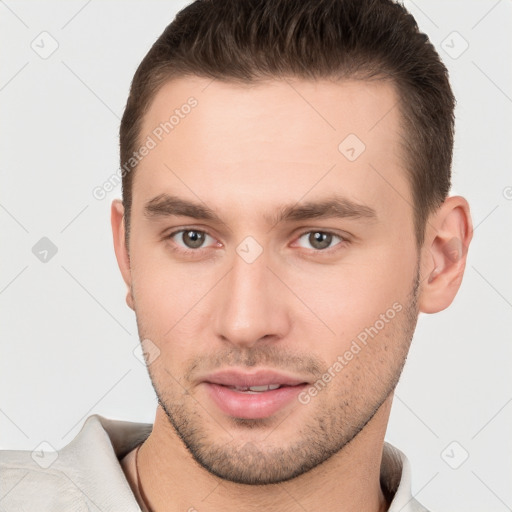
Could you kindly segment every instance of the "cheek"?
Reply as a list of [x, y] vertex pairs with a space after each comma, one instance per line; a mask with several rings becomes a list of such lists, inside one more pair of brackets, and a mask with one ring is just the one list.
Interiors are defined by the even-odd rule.
[[208, 343], [208, 339], [203, 332], [211, 316], [206, 309], [208, 298], [219, 277], [212, 267], [174, 263], [162, 250], [134, 250], [132, 257], [132, 286], [140, 338], [148, 338], [155, 342], [166, 356], [167, 361], [189, 357], [195, 351], [201, 350], [200, 343]]
[[161, 338], [162, 334], [172, 327], [179, 318], [182, 311], [187, 302], [187, 294], [191, 293], [192, 287], [185, 285], [185, 279], [182, 273], [175, 272], [170, 265], [162, 259], [155, 256], [154, 251], [140, 251], [134, 250], [132, 257], [132, 285], [137, 315], [143, 320], [145, 326], [151, 327], [153, 334]]
[[[352, 341], [359, 335], [364, 339], [366, 329], [377, 328], [380, 340], [391, 335], [393, 328], [401, 323], [408, 305], [416, 271], [416, 256], [413, 250], [408, 254], [404, 254], [404, 246], [398, 248], [388, 245], [368, 253], [351, 256], [335, 265], [323, 268], [295, 270], [287, 275], [287, 282], [295, 282], [294, 291], [315, 315], [297, 315], [297, 324], [303, 327], [298, 329], [305, 331], [304, 321], [309, 322], [311, 326], [318, 324], [325, 338], [323, 359], [333, 360], [348, 349]], [[323, 330], [322, 323], [329, 328]]]

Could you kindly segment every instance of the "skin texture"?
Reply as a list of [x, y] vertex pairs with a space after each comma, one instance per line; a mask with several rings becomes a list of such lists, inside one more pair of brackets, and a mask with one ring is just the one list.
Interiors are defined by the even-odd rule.
[[[448, 307], [460, 286], [472, 230], [467, 202], [461, 197], [449, 197], [429, 219], [422, 248], [416, 247], [412, 195], [403, 164], [399, 111], [394, 87], [389, 82], [276, 80], [248, 86], [191, 77], [170, 81], [158, 92], [144, 119], [141, 142], [193, 95], [198, 104], [139, 163], [134, 177], [129, 248], [125, 244], [122, 202], [112, 203], [112, 223], [117, 261], [128, 288], [127, 303], [135, 311], [141, 340], [146, 340], [149, 373], [159, 401], [153, 432], [138, 452], [140, 476], [146, 499], [153, 510], [269, 510], [376, 511], [388, 508], [379, 481], [382, 447], [394, 390], [407, 355], [419, 312], [434, 313]], [[244, 370], [274, 369], [312, 384], [331, 369], [329, 383], [306, 403], [295, 400], [268, 418], [243, 420], [223, 413], [210, 398], [202, 380], [211, 372], [229, 368]], [[374, 216], [316, 217], [275, 222], [282, 208], [331, 199], [335, 194], [374, 212]], [[219, 220], [145, 214], [146, 203], [165, 193], [210, 208]], [[353, 346], [352, 342], [372, 325], [377, 331], [338, 372], [331, 368]], [[352, 162], [338, 148], [348, 134], [355, 134], [366, 147]], [[182, 230], [198, 230], [208, 235], [199, 249], [187, 248]], [[334, 234], [324, 250], [314, 243], [311, 232]], [[133, 456], [124, 466], [133, 481]], [[258, 256], [250, 263], [242, 255]]]

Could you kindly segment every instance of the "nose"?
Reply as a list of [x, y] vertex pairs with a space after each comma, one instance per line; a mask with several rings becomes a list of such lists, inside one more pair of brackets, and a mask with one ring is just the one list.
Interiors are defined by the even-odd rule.
[[241, 347], [249, 348], [262, 341], [273, 342], [284, 337], [290, 328], [290, 312], [288, 306], [289, 297], [286, 296], [286, 291], [275, 274], [268, 267], [268, 259], [264, 252], [254, 261], [250, 263], [234, 253], [232, 268], [223, 281], [221, 289], [215, 298], [215, 316], [214, 325], [217, 335], [222, 341]]

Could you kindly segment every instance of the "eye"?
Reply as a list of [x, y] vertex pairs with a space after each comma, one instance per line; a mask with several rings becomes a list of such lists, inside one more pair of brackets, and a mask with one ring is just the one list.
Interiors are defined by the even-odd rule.
[[174, 232], [169, 235], [169, 239], [173, 240], [177, 245], [186, 249], [201, 249], [205, 242], [210, 241], [210, 243], [215, 242], [214, 238], [202, 231], [197, 230], [193, 229], [182, 229]]
[[319, 251], [331, 248], [333, 241], [339, 241], [334, 245], [337, 245], [345, 240], [339, 236], [329, 232], [321, 231], [310, 231], [305, 233], [299, 237], [298, 242], [299, 246], [309, 249], [311, 248], [315, 250]]

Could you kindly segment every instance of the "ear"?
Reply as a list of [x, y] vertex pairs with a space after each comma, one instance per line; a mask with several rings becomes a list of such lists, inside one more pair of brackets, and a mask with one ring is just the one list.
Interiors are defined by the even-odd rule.
[[128, 248], [126, 247], [125, 231], [124, 208], [122, 201], [117, 199], [112, 202], [111, 209], [111, 221], [114, 246], [116, 257], [120, 271], [128, 289], [126, 299], [127, 305], [134, 310], [134, 302], [132, 293], [131, 272]]
[[459, 196], [448, 197], [435, 213], [430, 216], [426, 226], [425, 238], [421, 253], [421, 271], [422, 281], [418, 304], [420, 312], [429, 313], [435, 313], [443, 310], [451, 304], [461, 284], [466, 263], [467, 251], [473, 235], [472, 223], [468, 204], [466, 200]]

